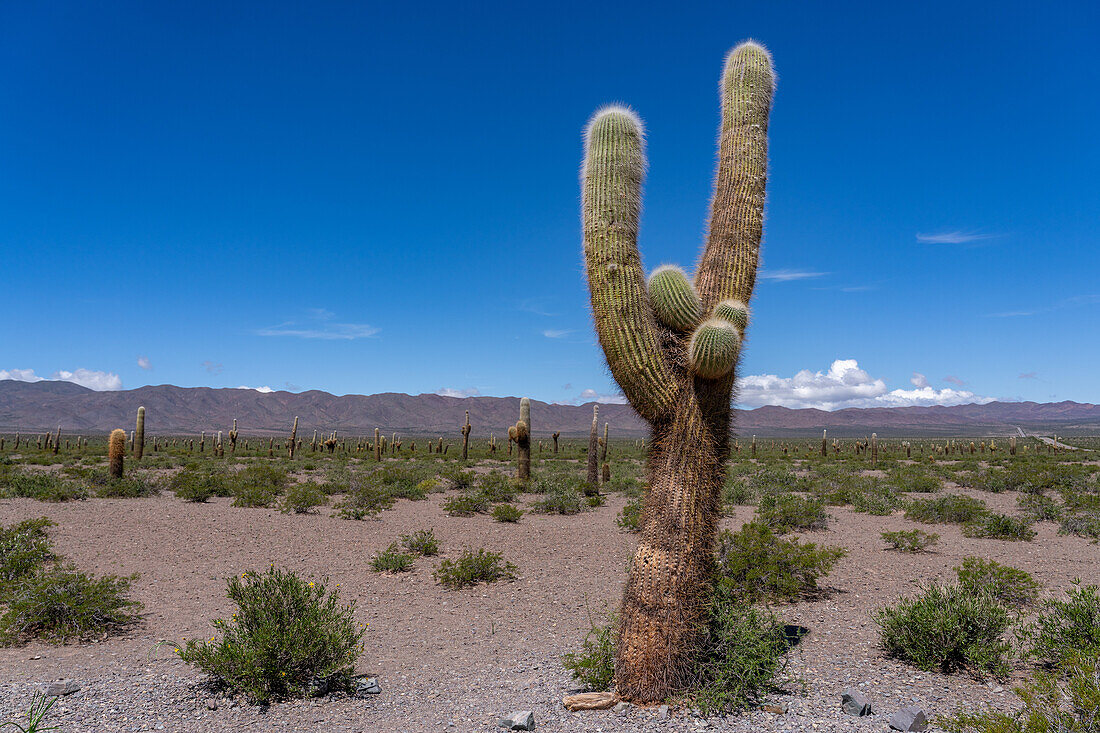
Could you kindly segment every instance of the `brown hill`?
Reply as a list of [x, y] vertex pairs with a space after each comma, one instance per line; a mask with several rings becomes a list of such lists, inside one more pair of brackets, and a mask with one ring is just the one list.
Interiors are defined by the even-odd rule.
[[[57, 428], [72, 433], [102, 432], [118, 427], [130, 428], [139, 404], [147, 408], [147, 430], [152, 434], [186, 434], [227, 429], [236, 417], [242, 434], [261, 435], [286, 433], [296, 415], [300, 418], [300, 434], [337, 430], [346, 434], [368, 434], [377, 426], [386, 432], [429, 435], [456, 433], [468, 409], [476, 435], [501, 434], [517, 419], [519, 398], [477, 397], [465, 398], [391, 393], [337, 396], [322, 391], [262, 393], [245, 389], [182, 388], [170, 385], [150, 386], [127, 391], [97, 392], [71, 383], [48, 381], [34, 383], [0, 380], [0, 430], [32, 432]], [[984, 405], [851, 409], [830, 412], [812, 409], [792, 409], [771, 406], [735, 412], [735, 426], [740, 435], [800, 437], [817, 435], [826, 427], [833, 436], [864, 436], [875, 430], [882, 436], [1007, 435], [1019, 428], [1025, 431], [1066, 434], [1100, 434], [1100, 405], [1074, 403], [996, 402]], [[571, 436], [587, 434], [591, 421], [591, 405], [556, 405], [533, 401], [532, 408], [535, 435], [547, 435], [555, 430]], [[600, 415], [618, 437], [644, 436], [644, 426], [626, 405], [601, 405]]]

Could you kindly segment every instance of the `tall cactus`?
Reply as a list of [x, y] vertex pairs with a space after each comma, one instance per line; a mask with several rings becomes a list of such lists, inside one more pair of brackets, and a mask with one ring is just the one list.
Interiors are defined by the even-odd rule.
[[645, 160], [643, 124], [630, 109], [614, 106], [599, 110], [587, 124], [582, 182], [583, 235], [587, 277], [596, 331], [611, 372], [633, 409], [649, 423], [653, 434], [648, 461], [649, 491], [644, 501], [639, 544], [630, 569], [622, 605], [615, 674], [619, 695], [640, 701], [658, 701], [686, 684], [710, 587], [710, 566], [720, 510], [720, 489], [729, 452], [732, 390], [758, 264], [765, 194], [768, 118], [775, 84], [770, 53], [751, 40], [734, 48], [726, 58], [721, 87], [722, 114], [717, 172], [706, 245], [696, 267], [691, 298], [675, 270], [664, 269], [647, 285], [637, 244]]
[[530, 480], [530, 445], [531, 427], [530, 404], [529, 398], [525, 397], [520, 400], [520, 420], [509, 429], [509, 437], [513, 439], [517, 448], [517, 480], [524, 482]]
[[123, 478], [124, 464], [124, 456], [126, 445], [126, 435], [124, 431], [120, 429], [115, 429], [110, 433], [108, 441], [108, 467], [109, 475], [114, 478], [119, 479]]
[[139, 406], [137, 411], [133, 450], [134, 459], [139, 461], [142, 459], [145, 439], [145, 421], [146, 411], [143, 406]]
[[593, 418], [590, 433], [588, 447], [586, 467], [586, 482], [592, 487], [598, 486], [598, 416], [599, 404], [593, 404]]
[[297, 445], [297, 432], [299, 420], [299, 416], [295, 416], [288, 445], [288, 457], [293, 459], [294, 457]]
[[469, 411], [465, 410], [465, 423], [460, 430], [463, 437], [462, 452], [462, 458], [464, 461], [468, 459], [468, 452], [469, 436], [472, 430], [469, 418]]

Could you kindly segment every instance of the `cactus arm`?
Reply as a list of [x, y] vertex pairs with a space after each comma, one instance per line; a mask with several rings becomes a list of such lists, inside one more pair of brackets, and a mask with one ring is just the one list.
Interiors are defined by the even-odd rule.
[[665, 419], [672, 409], [675, 394], [673, 373], [660, 347], [659, 329], [650, 303], [637, 242], [641, 204], [641, 190], [645, 166], [644, 137], [640, 121], [631, 111], [612, 106], [597, 112], [587, 127], [582, 183], [583, 235], [587, 277], [596, 331], [610, 370], [632, 406], [643, 418], [653, 422]]
[[771, 56], [764, 47], [751, 40], [734, 47], [727, 57], [723, 74], [721, 92], [722, 120], [719, 145], [719, 159], [707, 243], [696, 272], [695, 287], [708, 314], [719, 301], [734, 298], [748, 304], [754, 288], [762, 234], [767, 170], [767, 140], [768, 122], [775, 82]]

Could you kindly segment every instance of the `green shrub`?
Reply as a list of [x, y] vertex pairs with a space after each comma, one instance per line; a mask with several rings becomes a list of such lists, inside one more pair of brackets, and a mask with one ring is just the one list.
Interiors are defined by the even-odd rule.
[[512, 480], [504, 474], [493, 471], [480, 477], [478, 481], [478, 496], [491, 503], [511, 502], [517, 497], [517, 491]]
[[924, 469], [915, 465], [900, 465], [891, 469], [888, 473], [888, 481], [898, 492], [913, 493], [934, 493], [939, 491], [942, 485], [939, 477], [930, 474]]
[[376, 552], [370, 561], [371, 569], [377, 572], [406, 572], [412, 570], [415, 557], [409, 553], [402, 552], [399, 543], [394, 542], [387, 549]]
[[852, 489], [849, 495], [853, 510], [860, 513], [865, 513], [875, 516], [889, 516], [896, 510], [904, 506], [906, 501], [902, 496], [894, 492], [892, 488], [882, 483], [877, 479], [873, 477], [861, 481]]
[[32, 575], [47, 563], [57, 559], [51, 547], [46, 528], [55, 524], [47, 518], [41, 518], [26, 520], [7, 527], [0, 526], [0, 603], [8, 596], [17, 583]]
[[433, 476], [429, 475], [430, 469], [418, 466], [387, 463], [377, 468], [368, 475], [365, 480], [374, 485], [393, 498], [402, 498], [412, 500], [421, 500], [427, 497], [428, 489], [420, 484]]
[[961, 524], [973, 521], [985, 515], [989, 510], [983, 501], [964, 495], [947, 494], [933, 498], [913, 500], [904, 516], [908, 519], [925, 523], [956, 523]]
[[924, 587], [918, 597], [902, 600], [895, 606], [881, 609], [874, 618], [879, 627], [881, 644], [888, 655], [909, 663], [922, 670], [949, 673], [963, 669], [975, 674], [987, 671], [1001, 677], [1007, 673], [1007, 659], [1011, 646], [1001, 639], [1010, 624], [1009, 612], [988, 593], [972, 593], [955, 584], [947, 585], [932, 584]]
[[106, 470], [98, 468], [91, 469], [69, 469], [75, 477], [77, 481], [85, 487], [90, 494], [100, 498], [138, 498], [156, 495], [160, 492], [158, 486], [140, 474], [130, 473], [121, 478], [114, 478]]
[[197, 502], [205, 502], [210, 498], [216, 496], [228, 496], [232, 494], [232, 490], [225, 475], [207, 470], [186, 467], [169, 479], [168, 485], [177, 497], [186, 501]]
[[785, 467], [767, 467], [750, 476], [747, 483], [748, 488], [754, 496], [762, 496], [778, 494], [794, 491], [798, 491], [808, 487], [793, 473]]
[[1017, 517], [994, 513], [983, 515], [975, 521], [964, 523], [962, 530], [964, 535], [968, 537], [1025, 541], [1031, 541], [1036, 535], [1035, 531], [1031, 529], [1030, 523], [1027, 518]]
[[881, 533], [882, 539], [892, 545], [893, 549], [903, 552], [914, 553], [922, 552], [937, 542], [940, 536], [936, 533], [927, 533], [917, 529], [913, 530], [885, 531]]
[[514, 523], [518, 522], [525, 512], [510, 504], [501, 504], [494, 507], [492, 511], [492, 516], [495, 521], [505, 523]]
[[588, 507], [597, 508], [606, 505], [606, 500], [604, 496], [597, 493], [598, 494], [586, 495], [585, 502]]
[[1049, 599], [1041, 603], [1041, 613], [1020, 631], [1020, 638], [1029, 644], [1028, 656], [1048, 665], [1064, 664], [1076, 654], [1082, 653], [1094, 656], [1100, 654], [1100, 588], [1095, 585], [1081, 586], [1078, 580], [1069, 591], [1066, 599]]
[[315, 508], [327, 504], [328, 498], [317, 483], [310, 481], [293, 485], [288, 489], [280, 508], [283, 513], [290, 513], [303, 514], [312, 512]]
[[1032, 603], [1038, 596], [1040, 585], [1028, 572], [990, 560], [975, 557], [966, 557], [960, 566], [955, 567], [959, 585], [968, 593], [977, 594], [985, 592], [989, 594], [998, 602], [1010, 608], [1016, 608]]
[[532, 508], [536, 513], [570, 515], [577, 514], [584, 510], [586, 506], [584, 495], [578, 490], [569, 486], [557, 486], [546, 493], [543, 498], [533, 503]]
[[643, 500], [641, 497], [632, 499], [626, 503], [616, 518], [616, 522], [620, 528], [630, 532], [637, 532], [641, 529], [640, 524], [643, 505]]
[[1040, 494], [1019, 494], [1017, 498], [1017, 506], [1023, 511], [1034, 521], [1058, 521], [1062, 515], [1062, 508], [1053, 498]]
[[751, 505], [755, 500], [755, 495], [752, 490], [745, 481], [739, 478], [731, 478], [723, 485], [721, 497], [723, 507], [729, 512], [733, 507]]
[[418, 530], [410, 535], [402, 535], [401, 540], [404, 547], [410, 552], [416, 555], [423, 556], [434, 556], [438, 554], [438, 542], [434, 534], [434, 529], [428, 529], [424, 530]]
[[1100, 658], [1094, 655], [1074, 655], [1057, 675], [1040, 670], [1013, 691], [1023, 702], [1023, 708], [1011, 715], [994, 711], [976, 713], [962, 712], [936, 721], [946, 730], [955, 733], [1094, 733], [1100, 718]]
[[0, 476], [0, 497], [12, 497], [29, 498], [49, 502], [60, 502], [87, 499], [88, 491], [82, 486], [53, 473], [44, 471], [29, 472], [23, 471], [8, 471]]
[[488, 512], [492, 504], [489, 500], [478, 492], [464, 493], [446, 500], [442, 504], [443, 509], [449, 516], [470, 516]]
[[373, 481], [354, 478], [349, 490], [344, 499], [336, 505], [339, 515], [344, 519], [361, 520], [367, 517], [373, 517], [383, 511], [392, 507], [396, 501], [394, 497]]
[[511, 563], [504, 561], [501, 555], [481, 548], [475, 551], [466, 550], [457, 560], [443, 559], [433, 575], [445, 588], [458, 589], [483, 582], [489, 583], [504, 579], [512, 579], [516, 577], [517, 567]]
[[337, 591], [328, 592], [325, 581], [307, 582], [293, 573], [273, 568], [263, 575], [251, 571], [228, 581], [228, 595], [238, 608], [231, 619], [213, 621], [222, 638], [208, 642], [190, 640], [178, 652], [181, 659], [210, 675], [222, 685], [259, 703], [285, 698], [307, 696], [320, 682], [329, 689], [350, 689], [353, 685], [354, 666], [361, 650], [362, 627], [357, 628], [353, 619], [355, 602], [342, 606]]
[[815, 544], [783, 539], [777, 536], [764, 524], [753, 522], [745, 524], [736, 534], [725, 529], [718, 537], [715, 563], [716, 584], [724, 594], [744, 602], [773, 601], [795, 601], [802, 598], [811, 598], [819, 594], [818, 579], [828, 574], [846, 553], [845, 549], [834, 547], [819, 547]]
[[570, 652], [562, 655], [562, 665], [572, 673], [574, 679], [582, 684], [585, 688], [596, 691], [604, 691], [609, 689], [613, 683], [615, 648], [618, 620], [616, 614], [609, 614], [608, 621], [605, 625], [592, 624], [583, 641], [580, 652]]
[[0, 645], [12, 644], [32, 637], [52, 643], [60, 643], [97, 637], [135, 620], [140, 604], [125, 597], [134, 577], [107, 576], [95, 579], [69, 566], [59, 566], [41, 570], [24, 577], [12, 587], [6, 598], [7, 607], [0, 621]]
[[758, 520], [769, 526], [772, 530], [780, 534], [796, 530], [817, 530], [825, 528], [828, 517], [821, 499], [803, 497], [795, 494], [764, 495], [760, 501], [757, 511]]
[[708, 612], [708, 622], [699, 645], [699, 651], [693, 670], [693, 681], [686, 696], [691, 705], [705, 715], [731, 712], [747, 708], [758, 701], [762, 694], [774, 688], [776, 677], [786, 669], [789, 643], [783, 626], [770, 611], [752, 607], [726, 594], [719, 588], [712, 596]]
[[1071, 534], [1096, 540], [1100, 537], [1100, 514], [1082, 514], [1067, 516], [1061, 523], [1059, 529], [1059, 534], [1067, 535]]
[[231, 506], [247, 508], [265, 508], [270, 506], [278, 499], [278, 494], [269, 486], [245, 483], [234, 486], [234, 500]]
[[456, 467], [449, 467], [440, 473], [442, 477], [452, 482], [452, 488], [464, 491], [474, 486], [477, 479], [477, 474], [472, 471], [459, 469]]

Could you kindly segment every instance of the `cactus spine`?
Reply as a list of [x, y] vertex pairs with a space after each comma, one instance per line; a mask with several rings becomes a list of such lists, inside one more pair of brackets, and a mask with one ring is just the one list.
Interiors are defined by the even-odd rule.
[[733, 319], [748, 310], [725, 307], [732, 302], [748, 304], [754, 288], [762, 229], [766, 177], [768, 120], [774, 84], [770, 54], [751, 40], [733, 49], [726, 59], [721, 88], [722, 115], [717, 172], [707, 240], [691, 286], [699, 301], [701, 322], [691, 332], [659, 319], [651, 290], [647, 288], [637, 243], [645, 159], [642, 124], [631, 111], [617, 106], [600, 110], [588, 124], [582, 187], [583, 227], [587, 277], [596, 330], [611, 373], [636, 412], [651, 425], [648, 471], [649, 492], [644, 501], [639, 545], [632, 562], [623, 599], [615, 672], [616, 689], [623, 698], [646, 702], [660, 701], [686, 684], [709, 591], [710, 563], [717, 530], [724, 465], [730, 451], [730, 405], [743, 329]]
[[598, 450], [599, 446], [598, 429], [598, 404], [593, 404], [593, 419], [589, 438], [587, 458], [586, 482], [593, 487], [598, 486]]
[[110, 433], [108, 443], [108, 470], [111, 477], [118, 479], [122, 479], [124, 470], [124, 455], [126, 447], [126, 435], [124, 431], [120, 429], [115, 429]]
[[530, 404], [529, 398], [525, 397], [520, 400], [520, 418], [515, 425], [509, 429], [509, 436], [515, 442], [517, 449], [517, 480], [524, 482], [530, 480], [530, 439], [531, 427]]
[[133, 453], [134, 459], [140, 461], [143, 455], [145, 436], [145, 421], [146, 411], [143, 406], [139, 406], [137, 410], [135, 431], [134, 436]]

